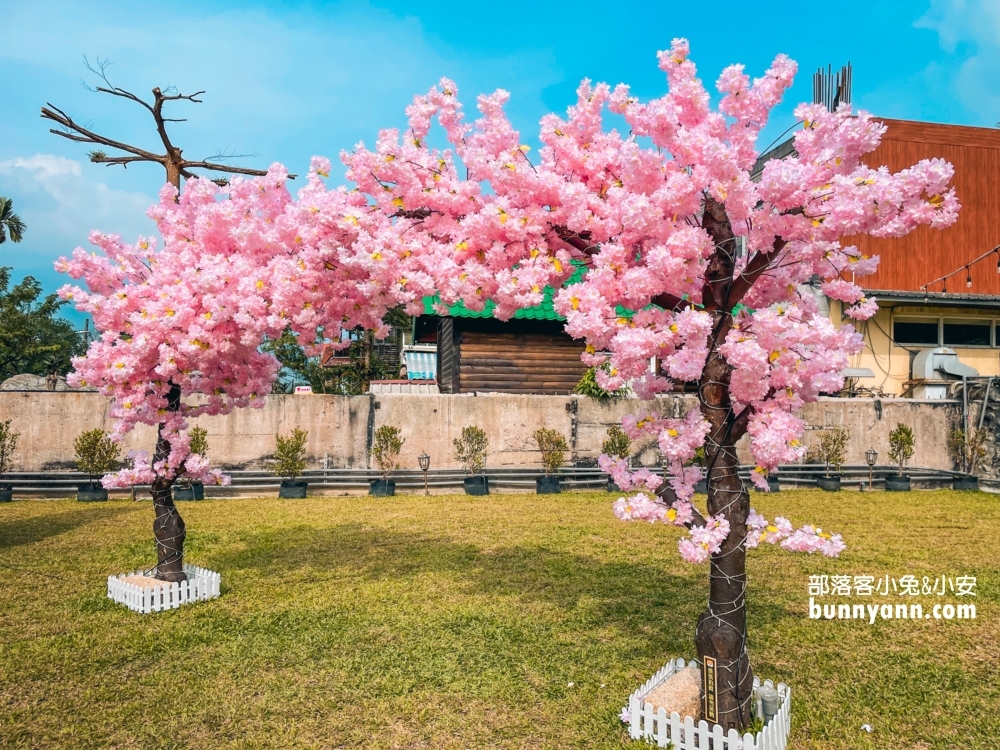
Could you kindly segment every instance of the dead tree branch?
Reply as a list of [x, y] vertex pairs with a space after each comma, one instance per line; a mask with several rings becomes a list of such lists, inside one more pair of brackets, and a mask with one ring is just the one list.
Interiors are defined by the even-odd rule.
[[[180, 93], [172, 86], [162, 90], [158, 87], [152, 89], [152, 102], [113, 84], [108, 77], [109, 60], [98, 57], [93, 65], [85, 55], [84, 60], [86, 68], [100, 79], [101, 84], [93, 87], [84, 82], [84, 86], [91, 91], [125, 99], [140, 105], [152, 115], [164, 152], [157, 153], [111, 138], [77, 122], [62, 110], [48, 102], [41, 109], [41, 117], [55, 123], [60, 127], [49, 129], [53, 134], [77, 142], [97, 145], [124, 152], [130, 156], [111, 154], [96, 148], [87, 154], [93, 163], [126, 167], [131, 163], [142, 162], [158, 163], [165, 168], [167, 181], [179, 190], [181, 177], [191, 179], [197, 176], [191, 170], [195, 169], [253, 176], [265, 176], [267, 171], [223, 164], [225, 160], [253, 157], [257, 154], [218, 153], [197, 161], [184, 158], [182, 149], [174, 145], [167, 131], [167, 123], [185, 122], [186, 118], [165, 117], [164, 107], [168, 102], [185, 101], [202, 104], [200, 97], [205, 91], [197, 91], [191, 94]], [[224, 182], [226, 178], [218, 178], [216, 182]]]

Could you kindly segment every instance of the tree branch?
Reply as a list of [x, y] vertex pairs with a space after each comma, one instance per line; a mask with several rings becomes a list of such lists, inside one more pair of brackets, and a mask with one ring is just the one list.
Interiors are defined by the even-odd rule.
[[[217, 164], [205, 161], [197, 162], [185, 161], [180, 162], [184, 170], [199, 168], [225, 172], [230, 173], [257, 176], [265, 176], [268, 170], [261, 170], [234, 166], [222, 164]], [[293, 174], [288, 177], [294, 178]]]
[[786, 245], [786, 241], [780, 237], [775, 240], [773, 248], [767, 252], [759, 252], [752, 257], [743, 273], [737, 278], [733, 282], [726, 297], [725, 307], [729, 309], [741, 301], [755, 282], [770, 266], [772, 262]]
[[589, 232], [578, 233], [561, 226], [553, 226], [552, 229], [561, 240], [575, 249], [588, 255], [594, 255], [599, 252], [600, 246], [590, 242], [591, 237]]
[[163, 94], [162, 97], [163, 101], [187, 100], [196, 103], [203, 103], [203, 100], [195, 98], [207, 92], [201, 90], [189, 95], [177, 94]]
[[400, 210], [393, 214], [392, 217], [415, 219], [425, 219], [429, 217], [432, 212], [430, 209], [422, 208], [423, 209], [405, 210]]
[[[675, 490], [665, 481], [656, 489], [656, 497], [669, 506], [678, 500]], [[704, 526], [706, 522], [704, 517], [696, 507], [690, 502], [693, 517], [691, 521], [685, 524], [688, 529], [696, 525]]]
[[92, 163], [104, 164], [108, 166], [119, 165], [126, 167], [128, 163], [143, 162], [154, 162], [159, 163], [159, 160], [154, 160], [141, 156], [137, 156], [123, 157], [125, 156], [111, 157], [101, 155], [97, 152], [92, 152], [88, 155]]
[[106, 71], [108, 67], [112, 64], [106, 57], [103, 61], [98, 55], [97, 60], [97, 69], [92, 65], [86, 55], [84, 55], [85, 66], [93, 73], [102, 79], [107, 86], [103, 87], [99, 86], [95, 88], [89, 86], [86, 82], [82, 81], [84, 87], [93, 92], [97, 92], [104, 93], [125, 98], [140, 104], [148, 110], [152, 111], [152, 107], [146, 102], [136, 95], [128, 91], [113, 85], [107, 76]]
[[[751, 416], [756, 412], [752, 405], [748, 405], [739, 415], [734, 418], [730, 430], [730, 434], [731, 438], [734, 443], [742, 438], [746, 434]], [[773, 388], [766, 398], [773, 396]]]
[[[600, 250], [600, 245], [590, 242], [590, 234], [586, 232], [580, 233], [572, 232], [564, 227], [557, 226], [551, 228], [561, 240], [575, 249], [588, 255], [596, 255]], [[691, 302], [674, 295], [663, 294], [651, 299], [652, 303], [664, 309], [674, 310], [683, 304]]]
[[[256, 152], [252, 153], [236, 153], [232, 151], [227, 153], [227, 149], [224, 149], [211, 156], [203, 158], [203, 161], [208, 162], [224, 162], [233, 159], [256, 158], [260, 155]], [[175, 120], [166, 120], [170, 122]]]
[[55, 122], [68, 130], [66, 132], [50, 128], [50, 132], [75, 141], [89, 143], [96, 143], [144, 157], [148, 160], [163, 163], [166, 158], [140, 148], [108, 138], [78, 124], [64, 112], [48, 102], [41, 110], [41, 117]]

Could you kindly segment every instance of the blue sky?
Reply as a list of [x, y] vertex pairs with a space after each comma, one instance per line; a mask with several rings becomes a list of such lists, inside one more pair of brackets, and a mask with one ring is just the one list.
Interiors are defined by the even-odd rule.
[[203, 105], [178, 104], [175, 113], [191, 120], [172, 126], [173, 138], [191, 158], [229, 149], [258, 155], [238, 163], [264, 168], [276, 160], [301, 173], [314, 153], [332, 157], [361, 140], [372, 144], [379, 128], [402, 125], [406, 103], [446, 74], [457, 82], [468, 110], [476, 94], [504, 87], [513, 94], [508, 112], [528, 143], [536, 143], [537, 122], [544, 112], [565, 110], [581, 78], [628, 83], [642, 99], [662, 94], [665, 84], [654, 55], [676, 36], [688, 36], [703, 79], [712, 82], [727, 63], [743, 62], [751, 75], [759, 75], [777, 52], [787, 53], [801, 65], [797, 82], [763, 139], [770, 141], [791, 124], [794, 103], [811, 98], [811, 73], [820, 66], [854, 63], [854, 105], [884, 116], [993, 127], [1000, 119], [1000, 3], [996, 0], [841, 0], [834, 4], [793, 2], [605, 2], [405, 3], [385, 1], [334, 3], [184, 1], [167, 3], [93, 2], [0, 1], [5, 30], [0, 57], [0, 195], [10, 196], [29, 229], [23, 243], [0, 245], [0, 264], [14, 267], [15, 280], [31, 273], [51, 292], [64, 281], [52, 268], [52, 260], [85, 243], [90, 229], [121, 233], [127, 239], [153, 230], [144, 213], [164, 179], [159, 166], [107, 167], [88, 163], [85, 146], [50, 135], [38, 109], [48, 100], [108, 136], [153, 148], [157, 145], [150, 116], [135, 105], [89, 92], [80, 83], [88, 77], [82, 56], [110, 58], [112, 82], [139, 93], [173, 84], [183, 92], [206, 89]]

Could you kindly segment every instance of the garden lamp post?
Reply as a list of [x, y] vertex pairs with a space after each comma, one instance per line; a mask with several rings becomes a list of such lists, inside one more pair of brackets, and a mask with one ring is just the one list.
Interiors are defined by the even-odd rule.
[[878, 455], [874, 448], [870, 448], [865, 454], [866, 463], [869, 467], [869, 491], [871, 491], [873, 486], [873, 468], [876, 462]]
[[425, 495], [429, 495], [427, 472], [429, 470], [430, 462], [430, 456], [423, 451], [418, 458], [419, 466], [424, 475]]

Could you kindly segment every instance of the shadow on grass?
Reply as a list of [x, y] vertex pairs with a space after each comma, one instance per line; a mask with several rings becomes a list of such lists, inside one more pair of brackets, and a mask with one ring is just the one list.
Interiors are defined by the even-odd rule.
[[[443, 575], [457, 582], [466, 594], [521, 597], [571, 611], [588, 599], [590, 614], [603, 624], [663, 628], [665, 619], [693, 627], [707, 599], [707, 566], [694, 568], [684, 576], [656, 564], [601, 560], [585, 554], [536, 546], [516, 545], [490, 549], [444, 537], [413, 532], [390, 531], [351, 524], [325, 529], [303, 526], [273, 530], [242, 537], [246, 547], [241, 551], [209, 553], [209, 566], [219, 571], [254, 570], [265, 577], [280, 577], [297, 570], [314, 570], [318, 579], [328, 577], [324, 572], [372, 581], [391, 579], [404, 580], [429, 573]], [[793, 615], [781, 605], [757, 604], [753, 613], [755, 627], [772, 623]]]
[[0, 523], [0, 550], [31, 544], [68, 532], [93, 522], [117, 517], [129, 512], [132, 508], [116, 507], [87, 507], [55, 514], [47, 514]]

